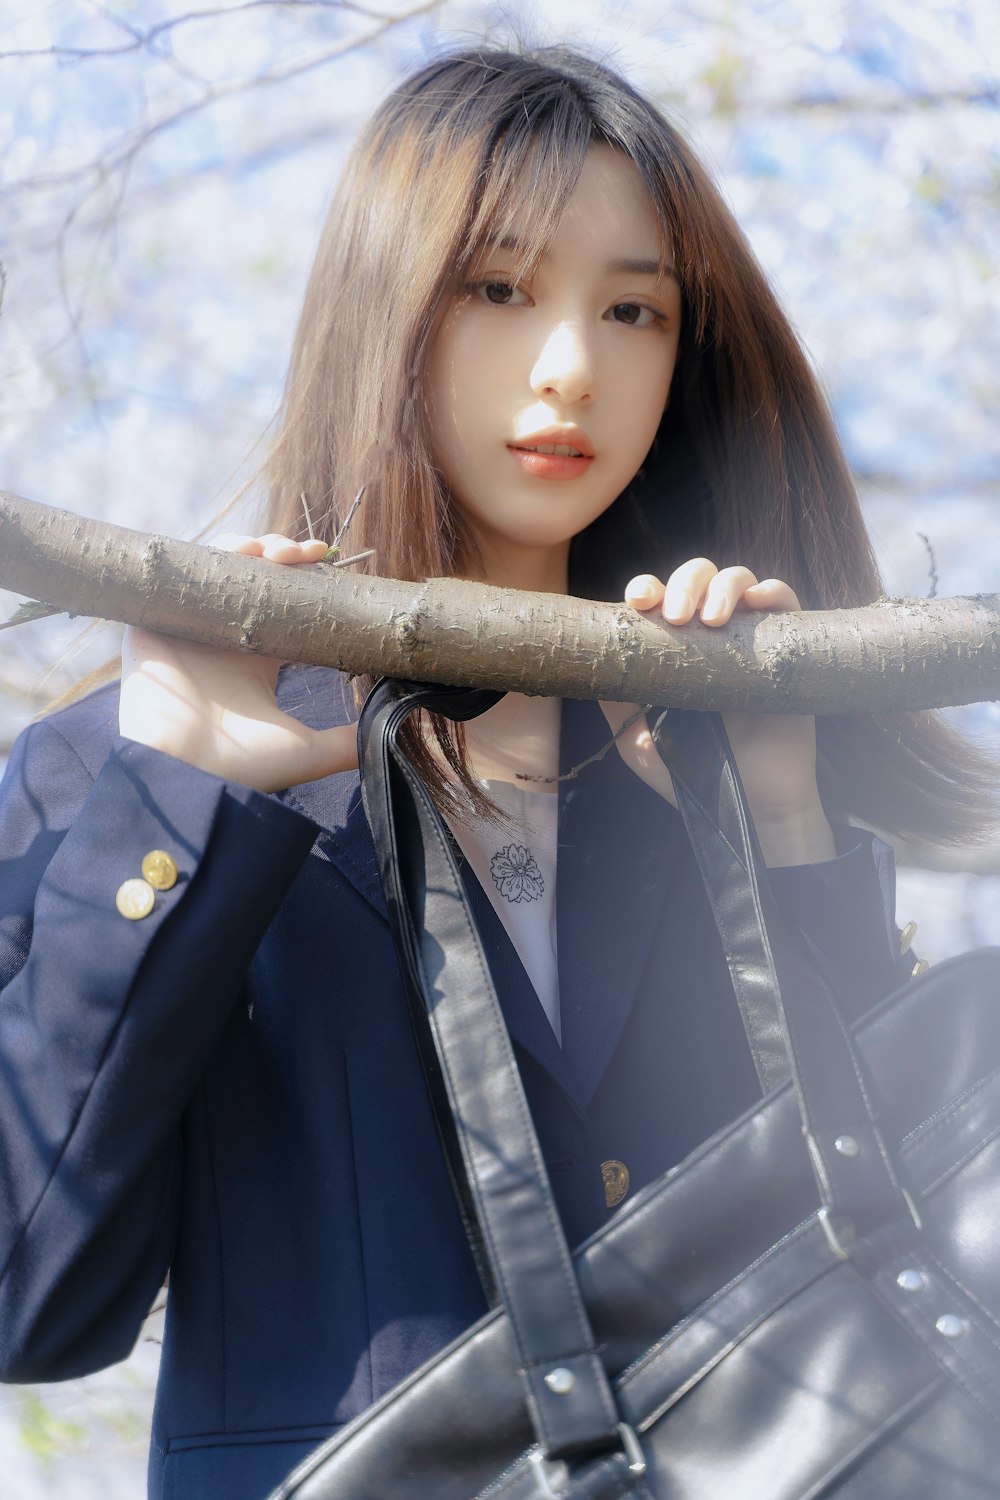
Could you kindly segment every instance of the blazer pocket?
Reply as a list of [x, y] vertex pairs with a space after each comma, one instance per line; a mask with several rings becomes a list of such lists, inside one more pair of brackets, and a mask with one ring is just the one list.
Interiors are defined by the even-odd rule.
[[152, 1463], [150, 1475], [150, 1500], [262, 1500], [313, 1450], [344, 1424], [333, 1424], [327, 1427], [320, 1426], [256, 1431], [212, 1433], [175, 1437], [169, 1442], [158, 1486]]

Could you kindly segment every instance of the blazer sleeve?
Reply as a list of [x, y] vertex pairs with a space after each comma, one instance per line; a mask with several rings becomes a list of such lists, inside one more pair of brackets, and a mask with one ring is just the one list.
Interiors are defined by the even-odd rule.
[[[143, 745], [118, 737], [94, 779], [53, 721], [41, 721], [20, 738], [12, 754], [0, 799], [0, 1380], [60, 1380], [102, 1367], [127, 1355], [170, 1262], [180, 1204], [180, 1119], [216, 1044], [255, 949], [312, 845], [313, 822], [261, 793], [222, 781]], [[143, 856], [154, 849], [167, 851], [179, 871], [174, 888], [157, 892], [150, 914], [132, 921], [117, 911], [116, 894], [123, 881], [140, 876]]]
[[837, 858], [814, 865], [772, 868], [768, 873], [779, 909], [786, 922], [799, 930], [834, 992], [847, 1019], [854, 1020], [911, 978], [916, 955], [900, 952], [900, 935], [895, 922], [895, 868], [892, 848], [870, 831], [846, 825], [834, 826]]

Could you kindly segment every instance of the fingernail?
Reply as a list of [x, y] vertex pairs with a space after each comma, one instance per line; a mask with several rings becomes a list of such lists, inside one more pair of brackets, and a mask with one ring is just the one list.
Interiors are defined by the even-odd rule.
[[664, 615], [669, 618], [682, 617], [689, 617], [694, 607], [692, 598], [686, 591], [676, 592], [670, 591], [667, 595], [664, 602]]

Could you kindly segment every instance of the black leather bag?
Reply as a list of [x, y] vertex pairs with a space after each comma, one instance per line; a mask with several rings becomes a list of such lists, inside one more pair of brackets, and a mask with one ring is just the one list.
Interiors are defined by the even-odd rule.
[[940, 965], [887, 999], [848, 1034], [809, 953], [799, 949], [780, 993], [768, 934], [777, 920], [750, 818], [719, 717], [670, 711], [657, 735], [709, 893], [765, 1098], [636, 1198], [570, 1257], [559, 1223], [498, 1004], [444, 826], [396, 741], [406, 715], [421, 706], [466, 719], [499, 696], [382, 683], [361, 717], [363, 787], [400, 954], [419, 1016], [417, 1036], [471, 1245], [496, 1309], [300, 1464], [271, 1500], [608, 1500], [615, 1495], [697, 1500], [969, 1500], [1000, 1496], [1000, 949], [982, 950]]

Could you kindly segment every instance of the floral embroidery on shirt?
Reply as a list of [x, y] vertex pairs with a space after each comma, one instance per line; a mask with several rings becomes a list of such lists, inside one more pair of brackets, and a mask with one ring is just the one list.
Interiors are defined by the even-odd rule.
[[529, 849], [515, 844], [510, 844], [492, 856], [490, 868], [492, 877], [500, 893], [507, 901], [514, 903], [539, 899], [544, 892], [544, 880], [537, 864]]

